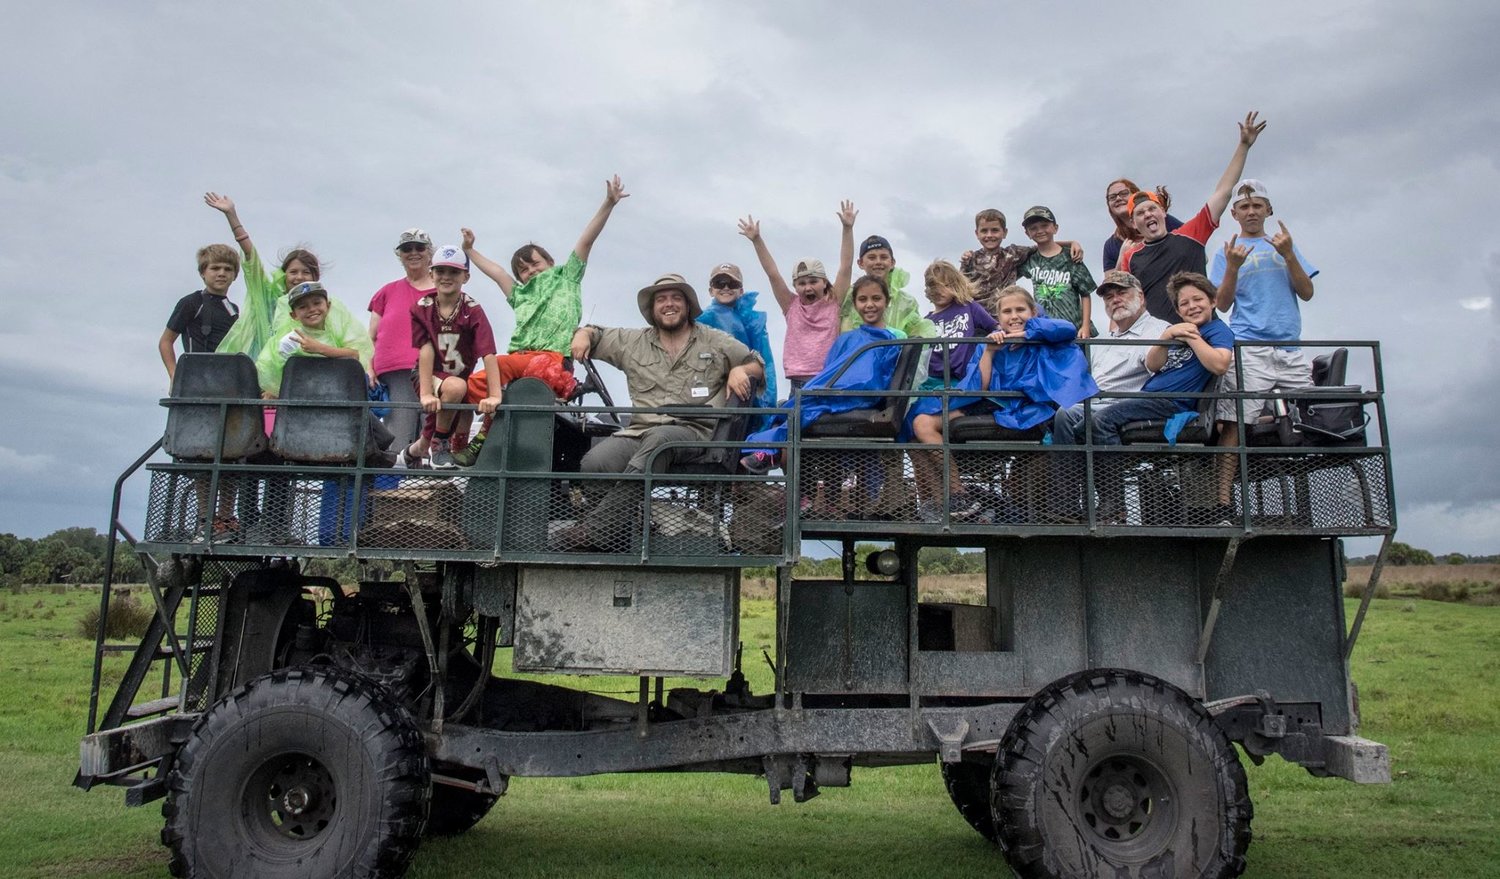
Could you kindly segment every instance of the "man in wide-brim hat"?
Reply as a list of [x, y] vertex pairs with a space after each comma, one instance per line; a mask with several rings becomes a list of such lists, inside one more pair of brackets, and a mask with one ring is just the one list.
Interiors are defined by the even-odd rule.
[[[575, 360], [590, 358], [611, 364], [625, 373], [631, 406], [656, 409], [667, 407], [724, 407], [729, 393], [752, 400], [756, 384], [765, 378], [762, 358], [732, 336], [695, 323], [702, 311], [695, 289], [679, 274], [667, 274], [637, 292], [638, 307], [649, 326], [642, 328], [606, 328], [586, 324], [575, 332], [570, 352]], [[632, 414], [628, 425], [587, 452], [580, 465], [584, 473], [641, 473], [666, 471], [678, 453], [693, 452], [694, 444], [711, 438], [718, 418], [649, 412]], [[632, 529], [641, 526], [628, 514], [641, 491], [640, 483], [631, 482], [612, 489], [586, 519], [583, 527], [564, 534], [565, 548], [595, 547], [607, 551], [622, 551]], [[661, 449], [667, 442], [683, 445]]]

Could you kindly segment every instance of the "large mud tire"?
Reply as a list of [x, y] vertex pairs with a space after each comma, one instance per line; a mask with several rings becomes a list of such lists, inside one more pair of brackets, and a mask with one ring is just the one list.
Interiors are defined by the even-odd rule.
[[954, 805], [967, 823], [992, 843], [997, 842], [997, 831], [992, 817], [991, 792], [992, 768], [986, 763], [964, 761], [956, 763], [941, 763], [940, 768], [945, 787]]
[[1252, 812], [1245, 775], [1233, 746], [1202, 705], [1177, 687], [1140, 672], [1098, 668], [1066, 677], [1036, 694], [1013, 720], [1001, 744], [994, 771], [992, 805], [1002, 852], [1022, 879], [1107, 876], [1134, 879], [1238, 876], [1244, 870]]
[[483, 819], [499, 798], [494, 794], [486, 794], [447, 785], [433, 784], [426, 834], [430, 836], [451, 836], [466, 832]]
[[280, 879], [399, 876], [406, 870], [420, 841], [428, 808], [430, 771], [421, 736], [408, 711], [393, 702], [382, 688], [362, 676], [334, 668], [292, 667], [261, 676], [219, 702], [199, 720], [176, 760], [162, 812], [166, 820], [161, 841], [171, 849], [169, 872], [178, 877], [276, 876]]

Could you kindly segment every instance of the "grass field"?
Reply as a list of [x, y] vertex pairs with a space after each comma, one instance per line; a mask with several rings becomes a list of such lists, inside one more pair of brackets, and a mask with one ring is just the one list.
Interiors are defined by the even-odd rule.
[[[764, 781], [748, 777], [662, 774], [571, 779], [517, 779], [489, 817], [464, 837], [424, 842], [411, 876], [714, 876], [1008, 876], [999, 854], [962, 821], [947, 799], [934, 766], [855, 770], [853, 787], [826, 791], [809, 803], [768, 806]], [[1390, 786], [1357, 786], [1340, 780], [1318, 779], [1275, 758], [1247, 769], [1256, 811], [1248, 877], [1468, 877], [1500, 874], [1500, 608], [1398, 598], [1375, 602], [1354, 659], [1366, 735], [1390, 745], [1395, 781]], [[76, 621], [98, 598], [88, 591], [0, 593], [0, 744], [6, 756], [0, 776], [0, 876], [144, 877], [165, 875], [165, 850], [158, 845], [159, 803], [127, 811], [117, 790], [79, 791], [71, 787], [87, 703], [91, 645], [76, 635]], [[765, 687], [763, 663], [749, 661], [771, 642], [771, 603], [757, 599], [746, 603], [743, 627], [747, 670]], [[594, 679], [594, 689], [628, 689], [634, 682]]]

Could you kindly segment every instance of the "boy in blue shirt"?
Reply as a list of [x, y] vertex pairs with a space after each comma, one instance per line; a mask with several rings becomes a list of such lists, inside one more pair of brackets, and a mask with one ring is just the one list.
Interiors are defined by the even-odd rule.
[[[1182, 322], [1170, 325], [1161, 335], [1162, 341], [1182, 344], [1152, 346], [1146, 355], [1145, 366], [1153, 375], [1140, 390], [1147, 392], [1200, 392], [1232, 366], [1234, 334], [1214, 313], [1216, 286], [1202, 274], [1178, 271], [1167, 283], [1167, 292]], [[1093, 439], [1097, 446], [1121, 445], [1120, 430], [1130, 422], [1154, 419], [1167, 419], [1179, 413], [1194, 411], [1201, 401], [1193, 397], [1123, 398], [1093, 415]], [[1100, 456], [1098, 488], [1100, 493], [1099, 520], [1118, 521], [1123, 515], [1124, 489], [1120, 455]], [[1217, 509], [1215, 519], [1233, 519], [1233, 509]], [[1055, 444], [1073, 444], [1073, 436], [1054, 436]]]
[[[1301, 337], [1300, 302], [1311, 300], [1318, 269], [1301, 255], [1284, 224], [1278, 221], [1279, 233], [1268, 236], [1264, 225], [1273, 212], [1267, 188], [1257, 179], [1245, 178], [1234, 188], [1230, 210], [1240, 229], [1215, 257], [1209, 275], [1218, 287], [1216, 306], [1221, 311], [1232, 311], [1229, 326], [1239, 341], [1294, 341]], [[1310, 361], [1298, 346], [1243, 346], [1238, 349], [1239, 364], [1225, 374], [1224, 390], [1256, 391], [1303, 388], [1312, 385]], [[1263, 399], [1225, 399], [1218, 401], [1219, 446], [1237, 446], [1240, 441], [1240, 423], [1256, 421], [1265, 405]], [[1228, 505], [1237, 468], [1237, 456], [1225, 456], [1219, 472], [1219, 504]]]

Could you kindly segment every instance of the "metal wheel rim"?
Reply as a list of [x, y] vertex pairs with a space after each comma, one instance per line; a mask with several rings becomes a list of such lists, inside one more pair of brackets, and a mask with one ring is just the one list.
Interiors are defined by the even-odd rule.
[[268, 757], [249, 777], [242, 798], [242, 812], [256, 835], [265, 843], [282, 846], [292, 843], [307, 843], [317, 839], [335, 819], [338, 805], [338, 790], [332, 774], [319, 760], [305, 753], [287, 752]]
[[1101, 847], [1106, 847], [1128, 859], [1154, 855], [1164, 846], [1175, 828], [1177, 819], [1177, 793], [1168, 776], [1149, 760], [1137, 754], [1110, 754], [1088, 767], [1078, 788], [1077, 803], [1080, 824]]

